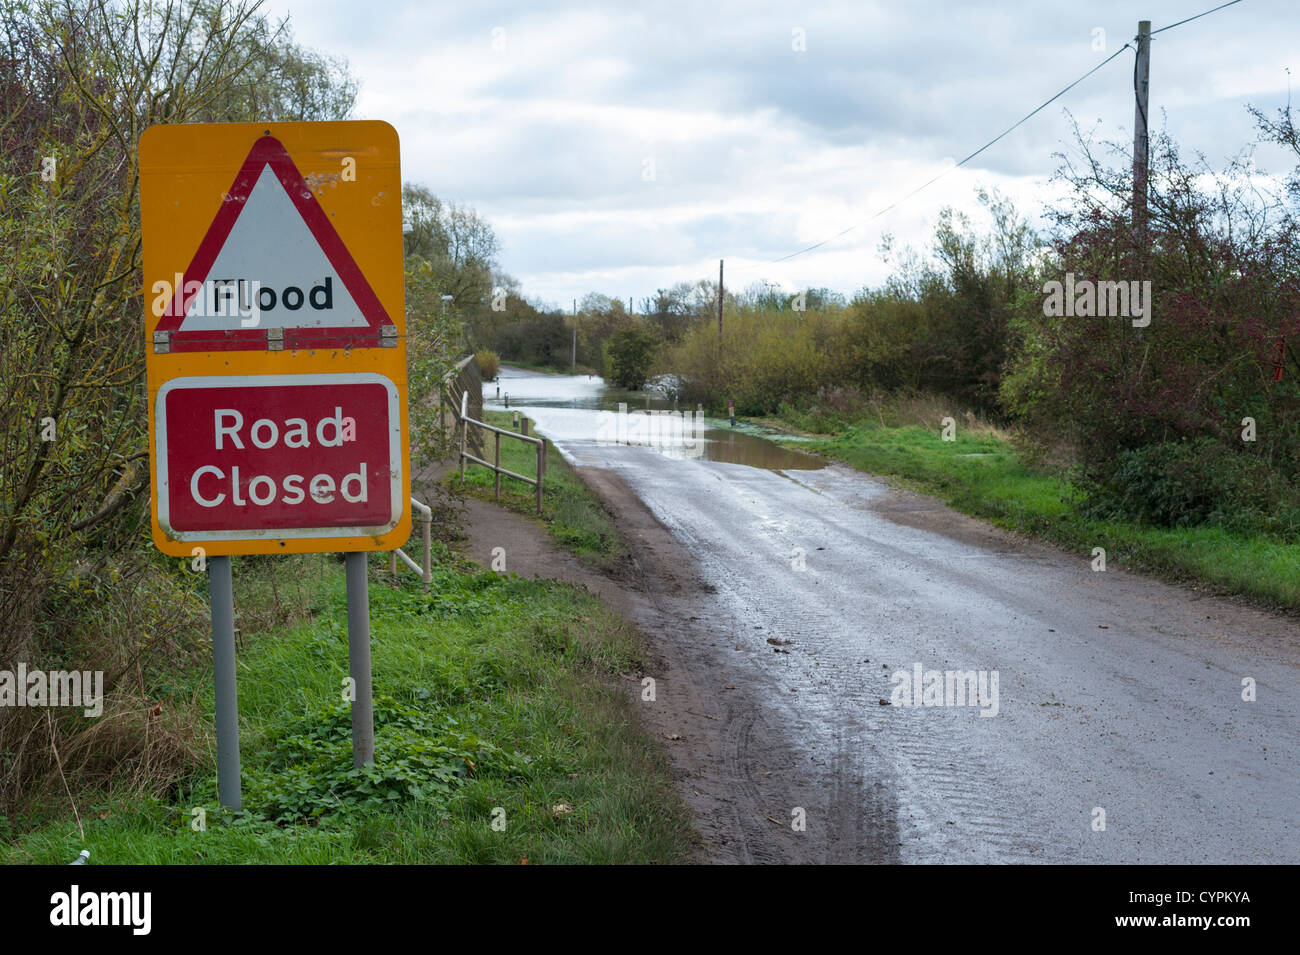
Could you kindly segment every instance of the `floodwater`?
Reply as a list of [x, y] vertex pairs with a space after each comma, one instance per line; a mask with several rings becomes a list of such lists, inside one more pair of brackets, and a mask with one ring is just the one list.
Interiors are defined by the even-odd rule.
[[502, 370], [496, 382], [483, 385], [485, 407], [494, 410], [522, 410], [569, 458], [588, 441], [607, 446], [647, 446], [671, 458], [690, 458], [744, 465], [778, 471], [819, 469], [825, 465], [821, 459], [782, 447], [752, 431], [758, 430], [745, 424], [734, 430], [726, 420], [706, 418], [701, 410], [678, 406], [657, 391], [622, 391], [595, 377], [546, 375], [508, 368]]

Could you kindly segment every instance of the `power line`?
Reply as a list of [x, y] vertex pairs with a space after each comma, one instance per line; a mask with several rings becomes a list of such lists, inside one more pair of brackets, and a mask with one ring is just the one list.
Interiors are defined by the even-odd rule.
[[1020, 119], [997, 136], [925, 183], [875, 213], [863, 222], [854, 225], [827, 239], [772, 261], [770, 264], [782, 262], [818, 248], [879, 217], [935, 183], [957, 168], [966, 164], [1029, 120], [1035, 115], [1120, 55], [1126, 49], [1132, 49], [1131, 45], [1127, 43], [1121, 48]]
[[1230, 1], [1212, 9], [1151, 32], [1149, 35], [1154, 35], [1211, 14], [1241, 1], [1242, 0], [1228, 0]]
[[[777, 259], [741, 268], [735, 271], [748, 271], [765, 265], [783, 262], [821, 247], [878, 218], [927, 188], [976, 157], [1015, 130], [1045, 108], [1108, 64], [1127, 49], [1135, 49], [1129, 42], [1124, 45], [1096, 66], [1072, 82], [1001, 133], [958, 162], [915, 189], [881, 209], [862, 222], [853, 225], [826, 239]], [[1241, 0], [1231, 0], [1217, 7], [1151, 32], [1150, 36], [1187, 23], [1241, 2]]]

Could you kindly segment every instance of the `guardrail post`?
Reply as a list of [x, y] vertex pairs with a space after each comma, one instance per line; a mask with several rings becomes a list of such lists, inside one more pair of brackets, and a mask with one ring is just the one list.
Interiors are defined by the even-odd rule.
[[500, 487], [500, 431], [494, 431], [495, 443], [494, 468], [495, 486], [495, 496], [499, 501]]
[[536, 502], [537, 512], [540, 517], [542, 513], [543, 487], [543, 479], [545, 468], [545, 442], [543, 438], [537, 445], [537, 469]]
[[460, 486], [465, 487], [465, 437], [469, 432], [469, 418], [465, 417], [465, 403], [469, 398], [469, 392], [461, 392], [460, 401]]
[[423, 569], [423, 579], [425, 583], [430, 583], [432, 579], [431, 546], [431, 538], [432, 516], [430, 515], [422, 516], [423, 532], [424, 556]]

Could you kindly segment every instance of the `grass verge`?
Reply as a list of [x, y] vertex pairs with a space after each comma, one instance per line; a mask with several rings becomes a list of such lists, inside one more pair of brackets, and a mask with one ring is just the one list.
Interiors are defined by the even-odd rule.
[[[937, 428], [860, 423], [831, 436], [799, 441], [790, 445], [837, 459], [868, 473], [896, 476], [913, 488], [935, 494], [960, 511], [1021, 533], [1044, 539], [1092, 558], [1093, 547], [1105, 548], [1108, 565], [1122, 564], [1179, 581], [1201, 584], [1216, 592], [1243, 595], [1267, 607], [1300, 610], [1300, 545], [1259, 536], [1236, 534], [1211, 526], [1171, 529], [1085, 518], [1077, 512], [1078, 491], [1066, 480], [1027, 468], [1009, 443], [990, 429], [971, 435], [959, 428], [953, 441], [943, 441]], [[807, 421], [785, 421], [786, 426], [807, 425]]]
[[[546, 443], [546, 472], [543, 484], [543, 503], [541, 520], [556, 543], [573, 553], [585, 565], [616, 575], [625, 572], [629, 555], [627, 547], [613, 520], [580, 477], [548, 439]], [[501, 444], [501, 466], [532, 478], [536, 473], [536, 450], [533, 444], [502, 437]], [[511, 510], [530, 517], [537, 517], [535, 491], [532, 485], [502, 476], [499, 502]], [[466, 467], [465, 492], [483, 500], [495, 500], [493, 471], [482, 466], [470, 464]], [[485, 419], [489, 424], [512, 430], [513, 413], [488, 411]], [[484, 432], [485, 459], [493, 460], [494, 435], [490, 432]], [[459, 485], [459, 471], [448, 476], [449, 484]]]
[[[443, 550], [431, 585], [408, 573], [395, 581], [382, 572], [382, 555], [371, 557], [371, 629], [375, 694], [376, 764], [363, 770], [352, 769], [349, 708], [342, 695], [348, 668], [343, 566], [327, 555], [305, 557], [297, 575], [311, 595], [312, 619], [269, 629], [238, 654], [244, 813], [235, 818], [217, 806], [211, 744], [203, 763], [166, 799], [106, 795], [96, 803], [78, 806], [84, 838], [70, 812], [0, 843], [0, 862], [61, 864], [88, 847], [91, 864], [260, 863], [634, 863], [686, 861], [692, 830], [659, 748], [640, 730], [616, 676], [637, 668], [637, 634], [592, 596], [561, 583], [478, 572]], [[197, 668], [170, 691], [193, 701], [211, 723], [211, 673]]]

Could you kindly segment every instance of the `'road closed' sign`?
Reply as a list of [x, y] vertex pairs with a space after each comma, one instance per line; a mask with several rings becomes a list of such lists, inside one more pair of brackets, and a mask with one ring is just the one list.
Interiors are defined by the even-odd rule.
[[207, 555], [393, 550], [407, 541], [411, 526], [401, 182], [397, 134], [387, 122], [363, 122], [160, 125], [147, 130], [140, 141], [145, 337], [155, 545], [165, 554], [188, 557], [200, 546]]
[[402, 489], [398, 391], [383, 375], [364, 374], [296, 375], [288, 384], [274, 376], [180, 378], [169, 381], [159, 391], [156, 414], [159, 523], [174, 539], [193, 542], [281, 536], [378, 536], [390, 531], [401, 517]]

